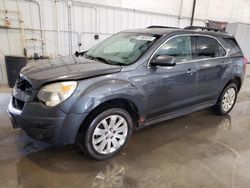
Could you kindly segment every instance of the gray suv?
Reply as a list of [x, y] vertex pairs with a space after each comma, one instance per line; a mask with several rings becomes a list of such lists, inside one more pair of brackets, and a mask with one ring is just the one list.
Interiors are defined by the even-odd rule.
[[60, 57], [55, 59], [41, 60], [31, 63], [22, 69], [12, 93], [12, 97], [8, 109], [14, 129], [20, 127], [31, 137], [58, 145], [77, 143], [86, 155], [98, 160], [107, 159], [125, 147], [134, 130], [205, 108], [210, 107], [216, 114], [221, 115], [227, 114], [233, 107], [244, 78], [247, 61], [233, 36], [220, 30], [202, 27], [188, 27], [183, 29], [158, 26], [152, 26], [145, 29], [128, 30], [115, 34], [89, 50], [85, 52], [76, 52], [74, 56]]

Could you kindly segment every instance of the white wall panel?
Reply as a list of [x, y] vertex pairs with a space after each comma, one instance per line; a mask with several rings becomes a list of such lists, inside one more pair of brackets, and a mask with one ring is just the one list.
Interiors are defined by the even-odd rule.
[[227, 28], [227, 31], [233, 34], [237, 40], [245, 56], [250, 60], [250, 49], [249, 45], [250, 41], [250, 38], [246, 36], [249, 36], [250, 28], [250, 24], [232, 23], [233, 24], [229, 24]]
[[[24, 21], [26, 47], [28, 57], [32, 57], [34, 53], [45, 56], [54, 57], [61, 55], [68, 55], [70, 52], [70, 38], [72, 38], [72, 53], [76, 50], [86, 50], [114, 33], [127, 29], [138, 28], [144, 28], [151, 25], [163, 25], [180, 27], [184, 27], [190, 24], [193, 0], [143, 0], [83, 0], [73, 1], [71, 11], [72, 32], [69, 31], [69, 9], [67, 1], [59, 0], [20, 0], [19, 9]], [[204, 21], [208, 19], [220, 21], [250, 23], [250, 0], [197, 0], [195, 15], [194, 25], [204, 26]], [[1, 72], [0, 83], [6, 83], [5, 68], [3, 59], [4, 55], [23, 55], [23, 47], [21, 29], [6, 29], [0, 28], [0, 64]], [[19, 19], [18, 14], [12, 13], [5, 14], [1, 11], [0, 16], [0, 26], [4, 25], [5, 16], [8, 16], [12, 28], [20, 28]], [[0, 10], [18, 11], [18, 0], [0, 0]], [[94, 39], [95, 34], [99, 34], [99, 39]], [[58, 14], [57, 11], [57, 4], [58, 6]]]
[[[178, 17], [171, 17], [162, 15], [143, 12], [137, 12], [133, 10], [126, 10], [111, 8], [101, 7], [97, 7], [98, 16], [97, 17], [97, 33], [101, 37], [97, 40], [94, 39], [95, 27], [94, 27], [96, 22], [95, 19], [95, 10], [92, 8], [80, 7], [80, 10], [84, 11], [87, 15], [81, 15], [78, 7], [77, 9], [73, 8], [74, 15], [73, 22], [73, 26], [76, 31], [81, 32], [81, 44], [82, 42], [81, 50], [85, 50], [101, 41], [103, 39], [115, 33], [126, 29], [137, 28], [143, 28], [147, 27], [151, 25], [163, 25], [178, 26]], [[79, 26], [77, 26], [78, 22], [82, 22], [84, 27], [85, 26], [89, 29], [87, 30], [83, 28], [78, 29]], [[90, 22], [88, 27], [88, 23], [83, 20], [85, 16]]]
[[[56, 12], [55, 9], [56, 5], [54, 1], [49, 1], [45, 0], [44, 2], [43, 0], [43, 9], [44, 15], [43, 19], [45, 24], [44, 25], [44, 29], [51, 30], [56, 30], [57, 28]], [[32, 10], [31, 12], [33, 12]]]
[[68, 13], [67, 4], [64, 2], [60, 2], [59, 0], [58, 4], [59, 2], [59, 20], [60, 30], [63, 31], [67, 31], [68, 29]]
[[96, 26], [95, 20], [97, 19], [95, 13], [95, 9], [93, 8], [83, 7], [77, 6], [73, 6], [72, 11], [72, 27], [73, 31], [79, 32], [95, 32]]
[[[117, 6], [119, 6], [119, 5], [123, 7], [134, 9], [149, 11], [160, 13], [168, 14], [173, 15], [178, 15], [180, 7], [180, 4], [181, 0], [153, 0], [155, 1], [149, 0], [142, 0], [144, 1], [138, 0], [118, 0], [117, 2]], [[98, 1], [96, 0], [95, 2], [101, 3], [101, 1], [100, 0]], [[191, 2], [193, 2], [189, 0], [189, 4]]]

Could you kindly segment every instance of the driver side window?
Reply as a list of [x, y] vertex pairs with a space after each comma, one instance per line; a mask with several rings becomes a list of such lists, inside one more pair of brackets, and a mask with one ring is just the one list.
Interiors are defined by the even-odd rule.
[[160, 55], [168, 55], [174, 57], [176, 63], [181, 62], [189, 61], [192, 60], [192, 56], [191, 41], [190, 36], [178, 36], [169, 40], [159, 48], [155, 55], [156, 57]]

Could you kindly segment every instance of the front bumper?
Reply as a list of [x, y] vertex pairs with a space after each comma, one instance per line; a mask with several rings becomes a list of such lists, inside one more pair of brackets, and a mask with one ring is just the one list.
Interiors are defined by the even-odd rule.
[[78, 130], [83, 121], [87, 114], [69, 114], [65, 113], [57, 107], [48, 108], [42, 104], [35, 102], [26, 103], [24, 108], [21, 111], [13, 107], [12, 99], [9, 104], [8, 109], [13, 127], [14, 128], [19, 128], [19, 127], [25, 131], [27, 135], [33, 138], [38, 140], [47, 142], [56, 145], [63, 145], [73, 143], [75, 143]]

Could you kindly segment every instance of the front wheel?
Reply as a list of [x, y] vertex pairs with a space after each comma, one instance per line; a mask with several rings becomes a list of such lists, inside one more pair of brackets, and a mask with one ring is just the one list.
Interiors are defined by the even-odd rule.
[[93, 119], [90, 123], [87, 129], [83, 134], [83, 139], [79, 142], [81, 148], [86, 154], [95, 159], [100, 160], [108, 159], [125, 147], [128, 141], [132, 134], [133, 127], [133, 123], [132, 119], [130, 115], [126, 110], [119, 108], [112, 108], [99, 113], [96, 117], [92, 118]]
[[235, 103], [237, 98], [238, 90], [236, 84], [232, 83], [233, 84], [229, 84], [223, 91], [217, 103], [213, 108], [215, 113], [219, 115], [223, 115], [229, 113], [232, 109]]

